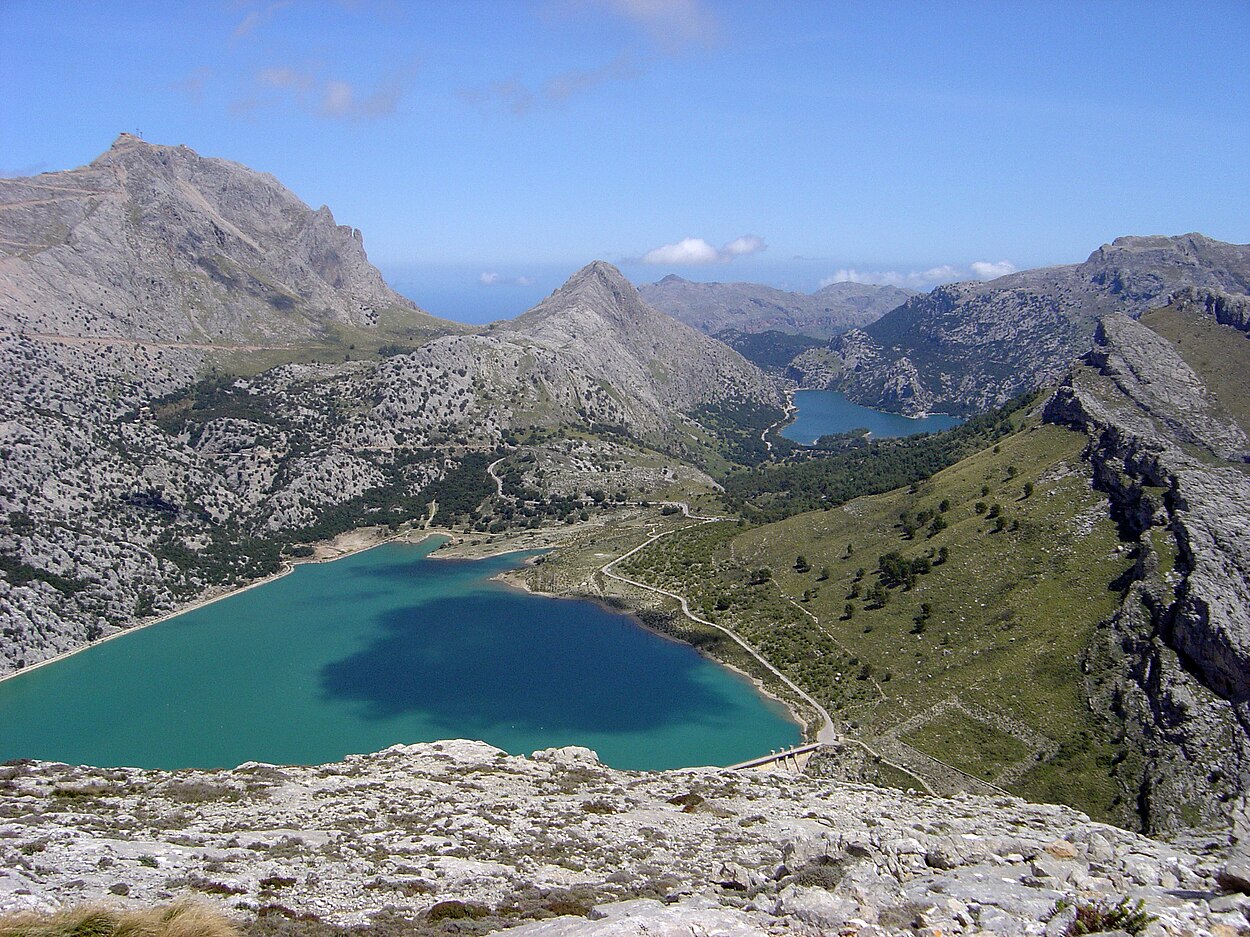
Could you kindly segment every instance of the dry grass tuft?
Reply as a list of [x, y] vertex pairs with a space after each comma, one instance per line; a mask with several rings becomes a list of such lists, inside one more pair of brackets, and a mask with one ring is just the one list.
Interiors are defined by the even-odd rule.
[[191, 902], [181, 901], [169, 905], [141, 910], [124, 911], [102, 906], [88, 905], [51, 913], [24, 912], [0, 916], [0, 937], [239, 937], [239, 931], [225, 916], [213, 909]]

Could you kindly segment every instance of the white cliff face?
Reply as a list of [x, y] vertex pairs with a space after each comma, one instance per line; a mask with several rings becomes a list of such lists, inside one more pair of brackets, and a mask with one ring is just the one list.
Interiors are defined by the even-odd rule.
[[311, 915], [336, 923], [360, 923], [385, 907], [422, 918], [442, 902], [462, 901], [487, 929], [525, 921], [523, 914], [568, 915], [521, 925], [520, 934], [791, 933], [913, 933], [916, 927], [947, 933], [1040, 934], [1067, 924], [1057, 901], [1138, 898], [1159, 920], [1146, 934], [1208, 933], [1220, 924], [1244, 928], [1245, 897], [1223, 897], [1215, 877], [1222, 861], [1097, 823], [1068, 808], [965, 796], [950, 800], [809, 779], [702, 769], [657, 773], [621, 772], [604, 767], [586, 749], [559, 749], [514, 758], [481, 742], [454, 741], [393, 748], [318, 767], [242, 766], [231, 771], [147, 771], [20, 763], [0, 770], [0, 910], [55, 906], [98, 899], [146, 904], [196, 892], [237, 911]]

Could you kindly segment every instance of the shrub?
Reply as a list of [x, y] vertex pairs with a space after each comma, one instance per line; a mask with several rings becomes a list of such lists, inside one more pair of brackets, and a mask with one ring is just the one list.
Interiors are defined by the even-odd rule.
[[428, 921], [475, 919], [485, 917], [490, 914], [490, 910], [484, 906], [457, 900], [447, 900], [436, 903], [426, 911], [426, 917]]
[[1067, 937], [1077, 937], [1109, 931], [1121, 930], [1135, 935], [1140, 933], [1158, 918], [1145, 912], [1144, 901], [1140, 898], [1135, 902], [1126, 897], [1113, 904], [1109, 898], [1093, 902], [1078, 902], [1075, 907], [1075, 917], [1066, 932]]

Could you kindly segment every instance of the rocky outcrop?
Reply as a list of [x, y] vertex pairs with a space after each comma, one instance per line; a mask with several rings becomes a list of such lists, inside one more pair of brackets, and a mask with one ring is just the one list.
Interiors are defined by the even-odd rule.
[[[910, 414], [926, 409], [965, 413], [987, 410], [1022, 392], [1061, 378], [1071, 363], [1089, 349], [1097, 318], [1119, 312], [1132, 317], [1165, 303], [1174, 291], [1190, 288], [1241, 296], [1250, 291], [1250, 246], [1219, 243], [1196, 233], [1177, 237], [1123, 237], [1096, 250], [1084, 263], [1022, 271], [992, 281], [949, 284], [909, 300], [860, 332], [834, 338], [832, 346], [844, 359], [841, 387], [857, 402]], [[900, 396], [892, 379], [900, 368], [914, 372], [912, 393]]]
[[639, 291], [644, 300], [667, 315], [710, 335], [730, 328], [749, 333], [773, 330], [822, 338], [827, 338], [849, 329], [868, 325], [916, 294], [912, 291], [896, 287], [846, 282], [832, 284], [810, 294], [788, 291], [753, 283], [699, 283], [670, 274], [657, 283], [640, 286]]
[[1220, 324], [1229, 326], [1243, 332], [1250, 332], [1250, 296], [1227, 293], [1221, 290], [1187, 287], [1173, 294], [1169, 303], [1185, 307], [1198, 307], [1200, 313], [1210, 317]]
[[144, 905], [192, 892], [224, 903], [233, 911], [359, 925], [384, 908], [422, 923], [450, 915], [474, 919], [477, 933], [517, 924], [516, 934], [766, 934], [1059, 933], [1073, 915], [1064, 903], [1109, 906], [1130, 895], [1153, 917], [1147, 937], [1244, 928], [1250, 901], [1215, 882], [1223, 862], [1095, 822], [1069, 808], [963, 795], [949, 800], [863, 786], [708, 768], [649, 774], [611, 770], [584, 749], [557, 749], [514, 758], [481, 742], [451, 741], [393, 748], [318, 767], [279, 767], [250, 763], [230, 771], [150, 771], [82, 768], [27, 762], [0, 768], [0, 910], [49, 907], [97, 899]]
[[[1250, 790], [1250, 479], [1244, 467], [1250, 456], [1245, 430], [1221, 412], [1204, 382], [1171, 342], [1125, 315], [1111, 315], [1099, 322], [1093, 350], [1046, 405], [1046, 419], [1082, 429], [1091, 438], [1087, 451], [1096, 485], [1108, 493], [1112, 509], [1127, 538], [1138, 542], [1138, 560], [1119, 612], [1100, 634], [1085, 663], [1092, 699], [1123, 729], [1139, 757], [1116, 769], [1137, 800], [1145, 824], [1157, 830], [1226, 820], [1232, 802]], [[1245, 337], [1229, 329], [1229, 342], [1245, 342]]]

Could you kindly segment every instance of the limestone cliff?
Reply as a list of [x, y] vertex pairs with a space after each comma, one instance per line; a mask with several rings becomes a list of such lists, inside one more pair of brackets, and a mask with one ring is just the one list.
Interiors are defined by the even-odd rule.
[[[1235, 798], [1250, 789], [1250, 494], [1250, 444], [1232, 392], [1250, 382], [1250, 338], [1233, 326], [1218, 324], [1213, 310], [1229, 305], [1202, 291], [1184, 290], [1165, 309], [1137, 321], [1117, 313], [1099, 321], [1092, 350], [1047, 404], [1046, 418], [1083, 429], [1090, 437], [1087, 453], [1097, 486], [1106, 491], [1123, 532], [1138, 543], [1137, 561], [1124, 604], [1100, 634], [1084, 663], [1091, 699], [1126, 736], [1141, 756], [1117, 768], [1124, 783], [1137, 795], [1140, 813], [1149, 828], [1166, 829], [1225, 819]], [[1230, 380], [1223, 399], [1210, 387], [1221, 375]], [[1173, 327], [1173, 341], [1148, 326]]]
[[294, 341], [320, 335], [334, 326], [374, 326], [384, 312], [403, 318], [410, 327], [433, 333], [458, 330], [456, 326], [433, 318], [390, 289], [366, 258], [360, 231], [336, 224], [328, 207], [313, 211], [273, 178], [228, 161], [202, 157], [186, 147], [157, 146], [123, 133], [108, 151], [84, 168], [0, 181], [3, 238], [0, 242], [0, 327], [23, 332], [217, 344]]

